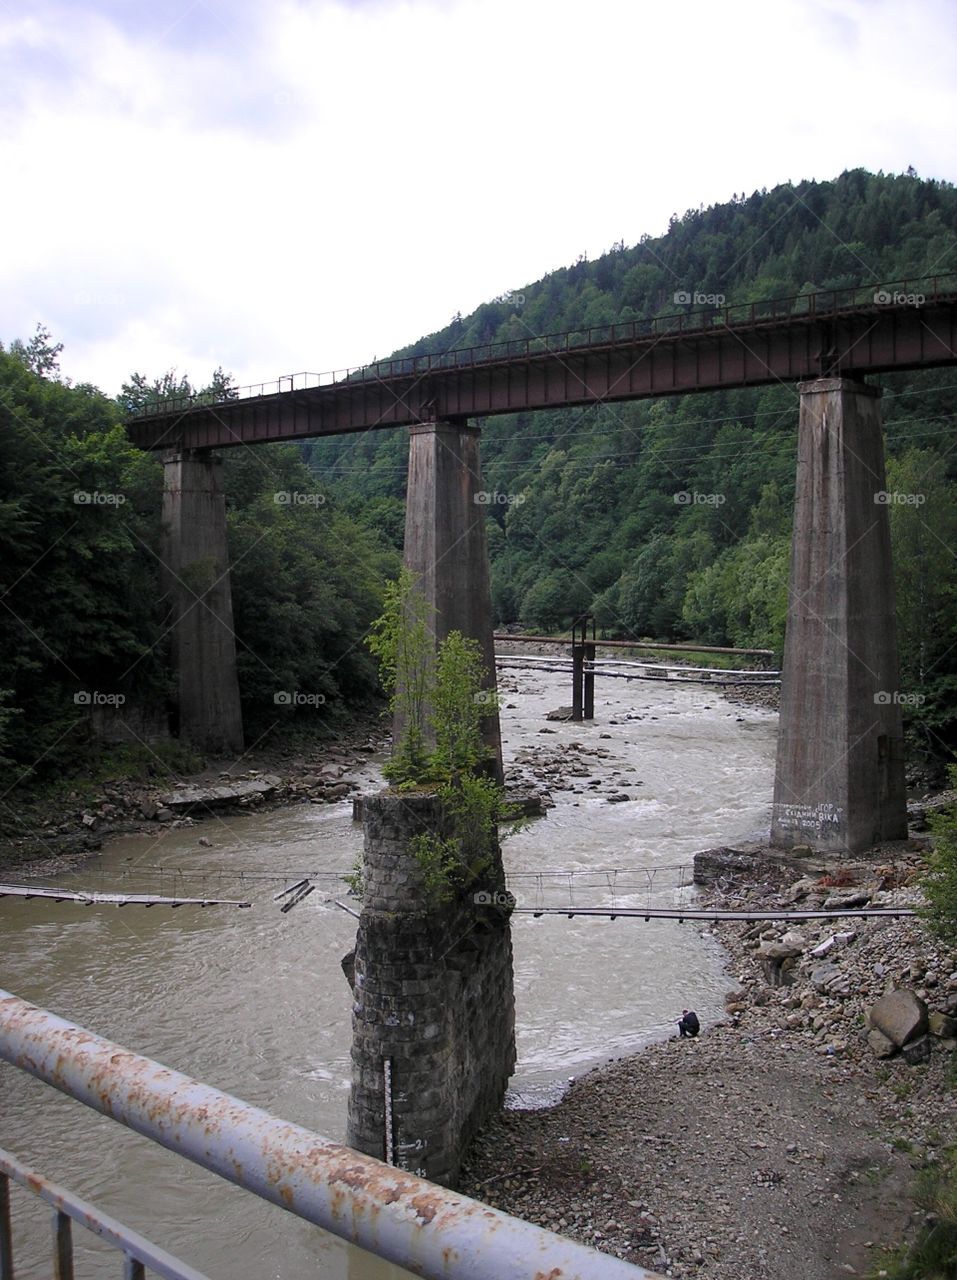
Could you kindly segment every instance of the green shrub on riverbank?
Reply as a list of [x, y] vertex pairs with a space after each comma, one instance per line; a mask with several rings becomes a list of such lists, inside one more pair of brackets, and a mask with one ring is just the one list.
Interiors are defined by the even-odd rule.
[[[931, 816], [930, 825], [934, 840], [934, 848], [928, 860], [929, 871], [921, 886], [928, 903], [925, 916], [932, 929], [946, 940], [951, 940], [957, 933], [957, 806], [951, 806]], [[951, 787], [957, 787], [957, 766], [950, 769]]]
[[880, 1277], [889, 1280], [954, 1280], [957, 1275], [957, 1148], [950, 1148], [942, 1164], [925, 1170], [920, 1174], [915, 1199], [926, 1215], [925, 1223], [913, 1244], [895, 1253], [889, 1260], [885, 1259], [872, 1273], [872, 1280]]

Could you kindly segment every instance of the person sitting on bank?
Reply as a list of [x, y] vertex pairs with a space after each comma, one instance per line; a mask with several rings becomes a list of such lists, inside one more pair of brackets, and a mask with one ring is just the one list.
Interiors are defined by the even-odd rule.
[[700, 1023], [695, 1011], [683, 1010], [681, 1019], [678, 1024], [680, 1038], [689, 1037], [694, 1038], [699, 1034], [700, 1028]]

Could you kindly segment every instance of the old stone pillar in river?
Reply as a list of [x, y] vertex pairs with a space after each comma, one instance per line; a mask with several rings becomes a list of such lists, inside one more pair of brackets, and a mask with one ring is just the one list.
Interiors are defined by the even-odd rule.
[[511, 898], [505, 891], [500, 849], [493, 833], [483, 870], [468, 886], [439, 893], [413, 848], [417, 836], [449, 836], [451, 819], [438, 796], [384, 792], [364, 798], [363, 904], [354, 953], [352, 1075], [346, 1139], [354, 1148], [445, 1185], [455, 1185], [464, 1151], [481, 1124], [501, 1106], [515, 1061], [512, 953], [509, 917]]
[[907, 836], [896, 621], [879, 390], [841, 377], [801, 383], [796, 497], [771, 836], [778, 847], [806, 844], [817, 850], [857, 852], [878, 842]]
[[165, 454], [161, 549], [161, 587], [170, 607], [171, 640], [180, 736], [203, 750], [225, 755], [238, 754], [244, 747], [236, 660], [221, 459], [206, 450], [180, 450]]
[[[491, 598], [485, 522], [489, 496], [482, 486], [479, 452], [480, 431], [464, 421], [427, 423], [410, 428], [404, 561], [429, 607], [428, 625], [433, 629], [435, 647], [454, 629], [479, 643], [486, 672], [486, 689], [494, 693], [496, 686]], [[483, 734], [493, 759], [493, 772], [499, 781], [503, 780], [499, 718], [496, 710], [483, 721]]]

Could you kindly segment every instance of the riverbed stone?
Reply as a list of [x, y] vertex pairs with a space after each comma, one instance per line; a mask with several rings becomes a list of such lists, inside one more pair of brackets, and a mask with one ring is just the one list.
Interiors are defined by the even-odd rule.
[[897, 989], [883, 996], [869, 1011], [868, 1018], [871, 1025], [881, 1031], [899, 1048], [926, 1034], [928, 1027], [928, 1012], [926, 1004], [913, 991], [906, 989]]
[[176, 812], [188, 812], [194, 808], [213, 809], [245, 804], [272, 796], [281, 784], [279, 779], [273, 775], [263, 775], [262, 777], [226, 784], [207, 787], [193, 786], [179, 789], [164, 797], [161, 802], [166, 809]]
[[830, 935], [811, 950], [810, 955], [815, 958], [822, 958], [829, 954], [837, 945], [837, 939], [835, 935]]
[[897, 1052], [897, 1046], [884, 1033], [876, 1028], [872, 1028], [868, 1034], [867, 1039], [868, 1046], [876, 1058], [885, 1059], [891, 1057]]
[[802, 946], [782, 940], [780, 941], [768, 941], [762, 942], [759, 951], [759, 958], [774, 961], [778, 963], [784, 960], [800, 956], [802, 952]]
[[825, 910], [833, 910], [856, 909], [867, 905], [871, 898], [871, 894], [868, 890], [852, 889], [848, 890], [839, 890], [830, 894], [825, 898], [823, 906]]
[[906, 1043], [901, 1050], [903, 1058], [911, 1065], [919, 1065], [929, 1060], [931, 1053], [931, 1038], [926, 1034]]
[[841, 971], [837, 965], [828, 962], [816, 967], [811, 974], [811, 983], [815, 990], [822, 993], [841, 977]]
[[935, 1010], [928, 1015], [928, 1029], [930, 1034], [937, 1038], [948, 1039], [957, 1036], [957, 1019]]
[[765, 977], [771, 988], [791, 984], [796, 959], [801, 955], [801, 947], [781, 941], [767, 941], [761, 943], [758, 953], [758, 959]]

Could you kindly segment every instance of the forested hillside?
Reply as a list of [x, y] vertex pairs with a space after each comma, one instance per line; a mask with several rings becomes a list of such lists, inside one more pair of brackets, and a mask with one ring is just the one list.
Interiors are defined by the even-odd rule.
[[[494, 418], [482, 425], [496, 621], [555, 630], [588, 609], [608, 634], [781, 648], [786, 609], [797, 406], [795, 387], [774, 388]], [[96, 690], [160, 712], [169, 702], [167, 612], [157, 593], [161, 466], [129, 446], [121, 423], [132, 407], [192, 389], [175, 375], [133, 376], [115, 403], [90, 386], [71, 386], [58, 376], [58, 348], [40, 327], [34, 338], [0, 352], [0, 586], [0, 754], [16, 776], [63, 767], [91, 737], [91, 711], [76, 695]], [[224, 452], [235, 615], [245, 725], [250, 741], [279, 722], [285, 730], [354, 712], [375, 690], [375, 670], [361, 640], [380, 604], [384, 582], [397, 571], [404, 516], [407, 433], [397, 431]], [[667, 234], [552, 273], [397, 353], [416, 354], [676, 312], [678, 294], [703, 294], [734, 302], [957, 270], [957, 193], [949, 184], [853, 171], [831, 182], [788, 185], [673, 218]], [[891, 505], [905, 693], [913, 696], [912, 733], [937, 754], [957, 743], [957, 449], [957, 369], [885, 378], [883, 406], [889, 453], [888, 490], [908, 499]], [[302, 689], [326, 699], [306, 711], [276, 712], [275, 691]], [[314, 498], [284, 505], [274, 495], [292, 490]], [[207, 391], [220, 393], [230, 380], [217, 370]]]
[[[50, 775], [89, 757], [95, 708], [120, 706], [128, 723], [164, 723], [170, 706], [168, 603], [158, 596], [162, 464], [129, 444], [121, 421], [131, 403], [192, 389], [170, 374], [151, 383], [137, 376], [123, 389], [122, 408], [90, 386], [68, 386], [57, 377], [57, 349], [41, 329], [30, 343], [16, 342], [0, 356], [0, 597], [4, 613], [0, 634], [0, 759], [10, 786], [33, 775]], [[384, 585], [398, 570], [398, 556], [377, 533], [357, 526], [315, 482], [293, 445], [226, 451], [224, 476], [241, 699], [248, 742], [276, 726], [287, 734], [314, 726], [318, 718], [343, 722], [373, 697], [377, 680], [374, 663], [360, 641], [379, 610]], [[317, 696], [299, 709], [276, 705], [275, 693], [297, 689]], [[140, 747], [146, 758], [163, 747], [148, 742], [145, 729]], [[282, 502], [276, 494], [313, 495], [309, 502]]]
[[[781, 649], [785, 619], [797, 419], [797, 388], [780, 387], [493, 418], [483, 424], [483, 483], [492, 496], [488, 509], [496, 622], [548, 630], [565, 627], [575, 613], [590, 610], [608, 634]], [[485, 306], [395, 354], [413, 355], [677, 312], [682, 293], [710, 296], [731, 303], [957, 271], [957, 193], [950, 184], [855, 170], [830, 182], [787, 185], [673, 218], [667, 234], [558, 271]], [[885, 377], [883, 407], [889, 454], [888, 490], [920, 497], [892, 508], [906, 690], [924, 699], [918, 718], [928, 741], [953, 740], [955, 598], [957, 370]], [[361, 521], [401, 543], [407, 441], [398, 431], [311, 441], [302, 447], [310, 465]]]

